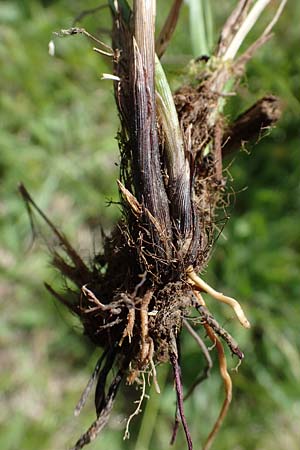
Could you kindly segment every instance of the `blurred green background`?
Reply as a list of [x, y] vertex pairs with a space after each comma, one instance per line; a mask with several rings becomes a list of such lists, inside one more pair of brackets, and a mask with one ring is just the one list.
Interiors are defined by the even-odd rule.
[[[117, 198], [118, 152], [115, 138], [118, 123], [111, 82], [100, 80], [102, 72], [110, 72], [109, 63], [92, 51], [92, 45], [83, 37], [56, 39], [56, 55], [53, 59], [47, 52], [52, 31], [70, 27], [74, 18], [82, 9], [97, 6], [96, 0], [18, 1], [0, 1], [0, 105], [0, 193], [0, 269], [1, 273], [0, 364], [0, 449], [55, 450], [69, 448], [95, 417], [92, 398], [79, 418], [73, 417], [73, 410], [99, 353], [82, 335], [79, 323], [54, 301], [43, 288], [44, 279], [55, 285], [60, 283], [59, 275], [50, 267], [47, 249], [40, 240], [32, 244], [32, 236], [25, 208], [17, 192], [18, 182], [23, 181], [39, 205], [69, 237], [86, 259], [90, 259], [101, 244], [100, 225], [108, 231], [119, 215], [118, 206], [108, 204]], [[300, 2], [289, 2], [272, 39], [251, 62], [237, 98], [227, 108], [227, 116], [235, 116], [266, 92], [281, 96], [284, 113], [279, 125], [251, 151], [239, 153], [227, 172], [231, 202], [227, 212], [230, 219], [217, 243], [205, 277], [218, 289], [241, 300], [253, 325], [250, 331], [240, 329], [228, 308], [209, 303], [219, 319], [238, 340], [247, 357], [237, 373], [233, 372], [234, 399], [228, 416], [214, 446], [217, 450], [298, 450], [300, 439], [300, 358], [299, 354], [300, 292], [300, 163], [300, 77], [299, 34]], [[125, 388], [118, 400], [108, 427], [89, 449], [112, 449], [157, 450], [169, 448], [175, 397], [169, 371], [167, 366], [159, 368], [161, 395], [150, 392], [151, 399], [142, 406], [145, 413], [131, 423], [131, 440], [122, 441], [126, 418], [134, 409], [139, 392]], [[213, 424], [223, 400], [222, 383], [215, 363], [211, 377], [200, 386], [186, 403], [186, 412], [196, 448], [200, 448]], [[163, 59], [174, 86], [197, 44], [189, 26], [189, 9], [185, 5], [173, 43]], [[204, 362], [193, 341], [183, 333], [183, 375], [186, 386], [190, 385]], [[87, 30], [104, 32], [111, 26], [108, 11], [103, 10], [83, 22]], [[213, 0], [214, 38], [235, 2], [224, 0], [221, 6]], [[158, 19], [160, 25], [171, 1], [160, 1]], [[173, 450], [186, 448], [181, 430]], [[233, 368], [236, 363], [228, 354], [229, 365]]]

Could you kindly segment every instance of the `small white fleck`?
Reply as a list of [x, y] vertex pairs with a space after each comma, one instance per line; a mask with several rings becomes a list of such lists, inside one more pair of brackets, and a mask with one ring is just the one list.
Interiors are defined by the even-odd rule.
[[48, 46], [48, 51], [50, 56], [54, 56], [55, 54], [55, 45], [53, 40], [50, 40]]
[[121, 80], [118, 76], [111, 74], [103, 73], [101, 78], [102, 80], [106, 80], [121, 81]]

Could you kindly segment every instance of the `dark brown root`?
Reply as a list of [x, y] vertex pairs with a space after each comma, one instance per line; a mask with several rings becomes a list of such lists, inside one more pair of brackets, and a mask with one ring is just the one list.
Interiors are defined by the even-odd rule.
[[114, 401], [120, 385], [125, 373], [125, 369], [120, 369], [111, 384], [108, 393], [103, 402], [102, 407], [98, 414], [97, 418], [86, 432], [80, 438], [75, 445], [71, 450], [79, 450], [94, 440], [106, 425], [109, 419], [111, 411], [113, 407]]
[[180, 417], [178, 407], [178, 403], [176, 399], [176, 403], [175, 416], [174, 423], [172, 431], [172, 433], [170, 441], [170, 445], [174, 445], [175, 441], [176, 441], [177, 435], [179, 429], [180, 421]]
[[74, 412], [74, 416], [78, 416], [85, 405], [85, 404], [94, 384], [98, 378], [104, 358], [106, 357], [107, 353], [108, 350], [106, 349], [98, 360], [94, 370], [87, 384], [87, 385], [82, 394], [79, 401], [76, 406]]
[[190, 334], [194, 339], [199, 347], [205, 359], [206, 363], [205, 367], [204, 367], [202, 372], [191, 385], [184, 397], [184, 400], [187, 400], [192, 394], [197, 386], [209, 377], [213, 364], [208, 350], [205, 344], [200, 337], [186, 319], [184, 319], [183, 324]]
[[[172, 365], [174, 374], [174, 378], [176, 389], [177, 401], [177, 405], [180, 417], [184, 430], [187, 442], [188, 448], [189, 450], [193, 450], [193, 445], [192, 440], [184, 412], [183, 399], [183, 392], [181, 376], [181, 370], [178, 359], [178, 352], [177, 348], [176, 339], [174, 335], [171, 336], [172, 341], [170, 343], [171, 348], [170, 349], [170, 361]], [[177, 412], [176, 414], [176, 420], [172, 439], [176, 439], [176, 430], [178, 421], [177, 418]]]

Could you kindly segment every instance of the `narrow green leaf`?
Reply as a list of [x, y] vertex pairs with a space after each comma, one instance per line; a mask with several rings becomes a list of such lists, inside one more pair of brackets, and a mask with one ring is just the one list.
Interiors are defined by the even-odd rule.
[[205, 24], [205, 17], [203, 5], [203, 0], [188, 0], [189, 9], [190, 27], [190, 31], [192, 47], [193, 54], [195, 57], [203, 55], [208, 55], [209, 51], [207, 38]]

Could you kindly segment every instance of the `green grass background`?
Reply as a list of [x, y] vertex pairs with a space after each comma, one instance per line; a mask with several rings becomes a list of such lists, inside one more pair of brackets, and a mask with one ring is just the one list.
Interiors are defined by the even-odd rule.
[[[0, 449], [11, 450], [56, 450], [69, 448], [94, 418], [92, 397], [79, 419], [73, 416], [73, 410], [99, 353], [82, 335], [79, 323], [55, 302], [43, 288], [43, 280], [55, 285], [60, 283], [59, 275], [50, 267], [47, 249], [40, 239], [33, 244], [28, 218], [17, 190], [18, 182], [23, 181], [39, 205], [69, 237], [88, 260], [100, 246], [100, 225], [108, 231], [119, 214], [118, 206], [108, 206], [110, 200], [117, 200], [118, 149], [115, 138], [118, 123], [111, 82], [100, 80], [101, 72], [110, 72], [109, 63], [91, 50], [92, 45], [83, 37], [56, 40], [56, 57], [50, 58], [47, 47], [52, 31], [69, 27], [79, 11], [99, 4], [93, 0], [21, 1], [0, 1], [0, 241], [1, 305], [0, 328]], [[231, 204], [227, 211], [230, 219], [216, 245], [205, 278], [220, 290], [236, 297], [241, 301], [253, 325], [250, 331], [241, 329], [226, 306], [217, 306], [207, 299], [220, 320], [238, 340], [246, 355], [245, 361], [237, 374], [233, 372], [234, 396], [232, 407], [214, 446], [215, 450], [298, 450], [300, 439], [300, 341], [299, 334], [300, 312], [300, 219], [299, 214], [300, 200], [300, 78], [299, 33], [300, 3], [289, 2], [272, 39], [251, 62], [237, 98], [227, 108], [227, 115], [235, 116], [266, 92], [281, 96], [284, 114], [276, 129], [249, 152], [241, 152], [230, 167]], [[169, 448], [175, 396], [168, 367], [159, 368], [161, 396], [152, 392], [143, 406], [145, 413], [131, 423], [131, 440], [122, 441], [126, 418], [134, 410], [139, 391], [125, 389], [119, 397], [108, 427], [90, 449], [107, 449], [160, 450]], [[215, 364], [211, 377], [200, 386], [186, 404], [186, 412], [196, 448], [200, 448], [216, 417], [223, 398], [222, 384]], [[163, 60], [174, 85], [197, 44], [190, 39], [188, 8], [185, 6], [173, 43]], [[183, 335], [183, 374], [186, 387], [190, 384], [203, 364], [201, 355], [190, 337]], [[235, 2], [224, 0], [221, 5], [212, 1], [215, 35]], [[110, 28], [109, 14], [105, 10], [95, 17], [86, 19], [84, 25], [90, 30]], [[159, 2], [158, 24], [162, 22], [168, 2]], [[185, 448], [181, 430], [173, 450]], [[236, 364], [228, 354], [230, 367]]]

